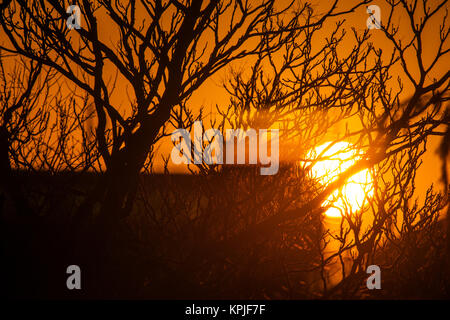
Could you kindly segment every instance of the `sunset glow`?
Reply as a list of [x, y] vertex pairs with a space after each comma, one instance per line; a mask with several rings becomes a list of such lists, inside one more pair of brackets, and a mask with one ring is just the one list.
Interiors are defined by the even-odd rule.
[[[337, 190], [325, 201], [324, 206], [331, 205], [325, 214], [330, 217], [341, 217], [344, 212], [354, 213], [364, 206], [366, 201], [366, 197], [373, 197], [372, 176], [369, 170], [365, 169], [352, 176], [343, 187]], [[317, 147], [314, 151], [310, 151], [310, 155], [314, 155], [324, 159], [315, 163], [311, 169], [313, 177], [318, 178], [320, 182], [325, 185], [333, 181], [343, 172], [353, 165], [358, 159], [358, 154], [357, 150], [353, 149], [351, 144], [346, 142], [340, 142], [333, 145], [324, 152], [330, 142]]]
[[[352, 305], [359, 300], [450, 300], [450, 33], [449, 0], [358, 0], [354, 1], [208, 0], [21, 1], [0, 0], [0, 217], [2, 257], [2, 293], [15, 313], [18, 309], [10, 301], [83, 300], [152, 301], [143, 312], [148, 317], [191, 318], [206, 319], [258, 317], [262, 319], [300, 318], [307, 315], [333, 318], [338, 310], [347, 315], [362, 315]], [[353, 301], [351, 305], [318, 306], [324, 300]], [[313, 310], [303, 309], [313, 299]], [[128, 319], [135, 307], [125, 309]], [[403, 305], [401, 311], [417, 309]]]

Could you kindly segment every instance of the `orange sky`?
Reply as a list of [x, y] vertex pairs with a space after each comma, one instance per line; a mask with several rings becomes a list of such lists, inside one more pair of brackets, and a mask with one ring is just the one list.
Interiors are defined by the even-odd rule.
[[[229, 68], [224, 69], [216, 74], [203, 85], [193, 96], [190, 102], [191, 107], [200, 106], [204, 106], [206, 110], [215, 113], [215, 106], [217, 104], [226, 108], [228, 104], [228, 96], [221, 84], [227, 77], [229, 73]], [[436, 148], [439, 144], [441, 138], [431, 137], [428, 144], [428, 149], [423, 158], [424, 162], [417, 175], [417, 190], [418, 194], [423, 194], [432, 183], [437, 184], [442, 188], [444, 186], [440, 183], [441, 165], [436, 165], [440, 160], [435, 153]], [[442, 15], [433, 18], [431, 26], [424, 30], [427, 42], [424, 51], [425, 62], [430, 61], [434, 56], [435, 50], [439, 41], [436, 31], [437, 26], [441, 21]], [[344, 28], [348, 31], [349, 36], [351, 32], [351, 28], [355, 28], [358, 32], [362, 33], [366, 28], [366, 21], [368, 17], [365, 6], [357, 9], [354, 13], [348, 14], [345, 18]], [[373, 45], [382, 49], [385, 56], [389, 56], [392, 49], [391, 45], [386, 39], [380, 30], [375, 29], [371, 31]], [[402, 40], [407, 41], [411, 36], [409, 22], [404, 16], [394, 15], [393, 21], [400, 26], [401, 31], [405, 35], [399, 34]], [[438, 77], [446, 72], [450, 63], [450, 55], [447, 55], [432, 71], [432, 75]], [[324, 12], [330, 6], [330, 2], [324, 1], [313, 1], [313, 6], [320, 12]], [[389, 10], [384, 1], [372, 1], [372, 4], [380, 5], [381, 13], [381, 19], [387, 18]], [[172, 147], [170, 140], [162, 145], [160, 149], [160, 154], [167, 155]], [[233, 64], [233, 68], [244, 69], [252, 65], [247, 61], [240, 61]], [[410, 84], [405, 80], [405, 89], [403, 95], [406, 99], [412, 92]], [[323, 29], [323, 34], [328, 34], [333, 24], [330, 20]], [[346, 37], [347, 42], [344, 46], [351, 50], [352, 46], [352, 38]], [[344, 124], [340, 127], [331, 128], [336, 134], [344, 129]], [[395, 70], [404, 80], [405, 78], [401, 69], [398, 65]], [[171, 169], [177, 171], [181, 169], [180, 167], [170, 166]], [[161, 168], [161, 162], [157, 161], [155, 168]], [[314, 43], [318, 47], [321, 43]], [[430, 1], [431, 5], [436, 1]]]
[[[189, 103], [190, 107], [195, 110], [201, 106], [205, 107], [206, 113], [211, 112], [214, 116], [216, 104], [223, 108], [228, 108], [228, 96], [221, 83], [229, 76], [230, 68], [237, 68], [243, 71], [251, 65], [251, 61], [241, 60], [221, 70], [203, 84], [193, 95]], [[435, 165], [439, 160], [435, 153], [435, 149], [439, 142], [439, 138], [431, 138], [428, 150], [424, 157], [424, 163], [418, 173], [418, 186], [424, 189], [432, 183], [438, 182], [440, 177], [440, 165]], [[366, 21], [369, 16], [365, 6], [359, 8], [353, 13], [346, 15], [344, 27], [348, 35], [341, 49], [343, 54], [352, 48], [351, 27], [362, 33], [366, 28]], [[425, 58], [431, 61], [439, 39], [436, 31], [442, 17], [438, 15], [433, 20], [429, 28], [425, 30], [427, 44], [424, 48]], [[127, 92], [131, 94], [131, 90], [127, 90], [127, 84], [119, 78], [116, 85], [116, 89], [111, 97], [112, 104], [120, 106], [122, 113], [126, 113], [131, 109]], [[388, 56], [392, 48], [380, 31], [375, 29], [371, 31], [373, 45], [382, 49], [384, 55]], [[162, 140], [158, 147], [159, 151], [156, 155], [155, 170], [162, 170], [161, 155], [168, 156], [172, 147], [170, 137]], [[408, 19], [401, 15], [395, 15], [393, 21], [400, 26], [399, 37], [406, 42], [411, 36]], [[118, 34], [108, 22], [102, 23], [101, 27], [103, 31], [100, 36], [107, 43], [117, 42]], [[447, 71], [450, 60], [448, 55], [432, 70], [432, 75], [437, 77]], [[316, 12], [325, 12], [332, 4], [328, 1], [313, 0], [312, 5]], [[387, 19], [388, 9], [384, 1], [371, 1], [381, 7], [381, 20]], [[320, 32], [324, 35], [328, 34], [335, 23], [331, 18]], [[404, 98], [408, 97], [411, 93], [411, 89], [405, 79], [405, 85]], [[168, 165], [173, 172], [186, 171], [183, 167]], [[344, 124], [331, 129], [333, 135], [343, 130]], [[342, 1], [342, 8], [352, 5], [355, 1]], [[276, 4], [282, 6], [291, 1], [286, 0], [279, 0]], [[312, 46], [320, 48], [321, 43], [316, 39]], [[76, 33], [72, 30], [71, 34], [75, 42], [77, 37]], [[404, 79], [401, 69], [397, 68], [398, 75]], [[428, 2], [432, 5], [436, 0]], [[2, 35], [1, 42], [5, 40]], [[99, 16], [105, 13], [99, 12]], [[110, 65], [108, 70], [112, 71]], [[85, 22], [82, 17], [82, 24]]]

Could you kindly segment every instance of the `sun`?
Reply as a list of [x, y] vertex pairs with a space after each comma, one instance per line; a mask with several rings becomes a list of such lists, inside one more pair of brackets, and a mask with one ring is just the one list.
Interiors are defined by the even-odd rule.
[[[317, 157], [321, 159], [312, 166], [311, 171], [313, 177], [318, 179], [321, 184], [326, 185], [333, 181], [343, 172], [353, 165], [360, 157], [360, 153], [355, 149], [353, 145], [347, 142], [339, 142], [329, 146], [333, 142], [328, 142], [310, 151], [308, 157], [313, 159]], [[341, 217], [344, 212], [356, 212], [362, 208], [367, 202], [367, 198], [372, 198], [373, 194], [372, 176], [369, 170], [365, 169], [350, 177], [344, 186], [330, 195], [323, 205], [331, 207], [324, 213], [329, 217]]]

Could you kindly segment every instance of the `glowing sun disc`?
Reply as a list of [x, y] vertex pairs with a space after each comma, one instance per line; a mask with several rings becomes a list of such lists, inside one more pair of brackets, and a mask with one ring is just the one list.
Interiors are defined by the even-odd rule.
[[[325, 213], [329, 217], [341, 217], [344, 211], [355, 212], [361, 209], [366, 203], [368, 196], [370, 199], [373, 195], [372, 182], [372, 176], [369, 170], [365, 169], [350, 177], [342, 188], [334, 191], [323, 204], [324, 206], [332, 205]], [[320, 146], [309, 152], [309, 158], [320, 155], [321, 160], [316, 162], [311, 169], [313, 177], [317, 178], [321, 184], [327, 185], [333, 181], [343, 172], [353, 165], [359, 159], [359, 154], [351, 144], [346, 142], [340, 142], [333, 145], [324, 152], [324, 151], [332, 142], [328, 142]]]

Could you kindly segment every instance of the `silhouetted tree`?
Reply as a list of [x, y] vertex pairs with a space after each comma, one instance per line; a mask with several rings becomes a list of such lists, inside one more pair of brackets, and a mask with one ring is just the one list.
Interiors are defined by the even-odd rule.
[[[25, 1], [14, 1], [2, 13], [2, 27], [10, 42], [7, 49], [51, 67], [92, 96], [97, 114], [96, 136], [99, 150], [107, 168], [106, 178], [95, 197], [103, 205], [100, 216], [114, 220], [128, 213], [132, 205], [137, 185], [137, 178], [153, 145], [161, 136], [174, 107], [185, 102], [199, 86], [213, 74], [233, 61], [258, 54], [266, 54], [276, 51], [303, 29], [321, 25], [327, 18], [341, 15], [352, 11], [367, 1], [359, 2], [346, 11], [338, 11], [336, 0], [328, 12], [306, 25], [299, 24], [299, 17], [309, 6], [305, 5], [301, 11], [291, 13], [292, 3], [279, 9], [272, 0], [252, 3], [238, 1], [224, 2], [134, 1], [124, 2], [118, 1], [78, 2], [82, 13], [83, 24], [79, 30], [69, 31], [66, 26], [66, 7], [56, 1], [37, 1], [32, 4]], [[127, 84], [132, 93], [130, 100], [131, 113], [122, 113], [111, 97], [107, 84], [109, 75], [105, 70], [107, 66], [113, 68]], [[103, 25], [109, 25], [106, 34], [118, 33], [114, 46], [109, 45], [102, 30]], [[112, 130], [106, 130], [107, 118]], [[48, 53], [39, 51], [49, 49]]]
[[[429, 285], [435, 287], [430, 291], [448, 295], [448, 277], [444, 274], [426, 282], [426, 274], [438, 270], [445, 259], [445, 237], [440, 220], [449, 195], [436, 192], [431, 186], [420, 205], [416, 199], [415, 177], [430, 136], [442, 137], [442, 149], [447, 144], [446, 135], [448, 128], [448, 105], [449, 72], [443, 72], [438, 79], [429, 76], [449, 53], [447, 48], [449, 29], [446, 23], [445, 0], [431, 7], [424, 1], [424, 14], [419, 16], [417, 2], [410, 3], [402, 2], [389, 2], [391, 12], [381, 31], [392, 45], [392, 51], [386, 59], [381, 50], [368, 45], [369, 30], [358, 36], [355, 31], [354, 46], [348, 56], [340, 56], [338, 46], [344, 43], [339, 24], [316, 52], [314, 46], [317, 28], [304, 29], [286, 43], [282, 54], [271, 53], [258, 55], [250, 72], [237, 73], [225, 85], [231, 97], [230, 106], [217, 121], [223, 132], [225, 128], [280, 128], [280, 155], [293, 162], [307, 162], [300, 170], [305, 175], [314, 163], [329, 158], [320, 154], [314, 159], [307, 153], [320, 143], [331, 141], [330, 147], [339, 141], [351, 141], [357, 149], [364, 151], [359, 160], [330, 184], [314, 188], [310, 183], [306, 190], [299, 189], [294, 195], [277, 202], [276, 198], [288, 190], [286, 176], [280, 176], [281, 185], [251, 180], [246, 185], [251, 192], [243, 199], [236, 199], [231, 190], [221, 183], [221, 196], [207, 195], [208, 200], [219, 198], [222, 203], [218, 206], [206, 206], [218, 215], [193, 208], [181, 195], [174, 205], [169, 201], [165, 202], [169, 212], [189, 213], [193, 210], [199, 221], [215, 216], [212, 220], [223, 226], [219, 217], [225, 217], [230, 224], [225, 232], [214, 231], [213, 235], [193, 247], [199, 247], [203, 257], [223, 252], [222, 262], [239, 252], [243, 243], [247, 256], [251, 251], [247, 245], [259, 243], [282, 231], [285, 225], [324, 212], [323, 203], [336, 189], [340, 189], [351, 176], [369, 167], [374, 180], [374, 196], [366, 199], [367, 206], [354, 213], [351, 207], [342, 209], [343, 218], [337, 233], [324, 231], [316, 238], [322, 261], [315, 268], [321, 272], [322, 284], [314, 294], [325, 297], [353, 297], [362, 295], [367, 265], [380, 263], [390, 271], [387, 282], [392, 296], [417, 294], [418, 288]], [[442, 15], [439, 41], [433, 61], [425, 64], [423, 51], [426, 41], [423, 31], [435, 15]], [[198, 165], [202, 174], [228, 173], [230, 186], [246, 194], [239, 180], [247, 181], [247, 174], [243, 171], [234, 176], [221, 166], [203, 164]], [[412, 35], [407, 43], [398, 39], [398, 28], [391, 20], [394, 13], [409, 17], [412, 30], [401, 33]], [[333, 126], [356, 117], [362, 123], [346, 128], [333, 137], [329, 133]], [[231, 217], [239, 217], [243, 211], [242, 219], [253, 218], [242, 226], [239, 219], [231, 223]], [[340, 244], [327, 255], [330, 240]], [[412, 87], [412, 95], [404, 96], [404, 86]], [[399, 67], [405, 76], [392, 80]], [[192, 118], [186, 115], [185, 127], [192, 126]], [[214, 180], [203, 189], [218, 191], [210, 185], [218, 183]], [[292, 275], [303, 271], [293, 269], [286, 272]], [[245, 203], [249, 210], [244, 210], [236, 203]], [[298, 224], [299, 229], [308, 230], [306, 224]], [[278, 203], [266, 211], [262, 207]], [[412, 286], [417, 286], [413, 293], [407, 289]], [[258, 215], [260, 209], [269, 214]], [[406, 55], [413, 55], [415, 59], [407, 59]], [[348, 151], [342, 149], [335, 156]], [[305, 14], [306, 22], [312, 17]], [[310, 194], [311, 190], [317, 190], [316, 194]], [[270, 189], [269, 195], [262, 191]], [[282, 205], [283, 200], [291, 205]]]
[[[30, 209], [27, 203], [27, 199], [24, 198], [20, 187], [13, 175], [14, 164], [24, 163], [20, 161], [24, 145], [28, 142], [35, 136], [41, 134], [45, 129], [48, 122], [48, 118], [44, 108], [36, 108], [39, 100], [39, 91], [43, 89], [42, 84], [37, 84], [42, 68], [42, 64], [31, 62], [28, 65], [24, 60], [16, 63], [12, 69], [5, 69], [5, 56], [0, 52], [0, 77], [1, 85], [0, 114], [1, 118], [0, 127], [0, 174], [2, 185], [2, 197], [5, 201], [6, 194], [10, 195], [19, 214], [25, 215], [30, 213]], [[51, 76], [47, 75], [47, 80], [51, 80]]]
[[[430, 187], [420, 205], [416, 197], [415, 177], [430, 136], [442, 137], [441, 157], [447, 157], [449, 71], [439, 72], [438, 78], [430, 77], [449, 54], [446, 0], [431, 5], [426, 1], [386, 1], [390, 11], [378, 31], [389, 43], [383, 51], [371, 44], [371, 30], [347, 32], [340, 20], [324, 35], [324, 25], [368, 3], [364, 0], [338, 11], [338, 1], [334, 1], [327, 12], [318, 16], [309, 3], [280, 7], [272, 0], [250, 2], [222, 1], [78, 1], [82, 16], [81, 28], [68, 31], [65, 2], [37, 0], [32, 3], [17, 0], [0, 8], [2, 32], [8, 38], [0, 47], [4, 51], [29, 59], [31, 66], [49, 67], [82, 92], [85, 108], [92, 102], [96, 114], [95, 142], [68, 157], [68, 136], [79, 130], [85, 142], [85, 109], [77, 113], [74, 100], [61, 98], [56, 103], [62, 130], [56, 132], [56, 148], [43, 148], [60, 160], [42, 168], [49, 170], [87, 170], [106, 166], [105, 173], [77, 208], [78, 216], [99, 219], [90, 232], [79, 231], [80, 249], [91, 248], [81, 259], [96, 264], [99, 285], [96, 294], [120, 295], [119, 290], [128, 287], [127, 294], [140, 296], [205, 297], [282, 298], [351, 298], [372, 296], [364, 288], [367, 265], [378, 264], [387, 270], [386, 283], [392, 295], [411, 296], [411, 288], [429, 285], [437, 295], [448, 295], [448, 275], [437, 276], [426, 283], [424, 277], [445, 265], [445, 235], [439, 218], [449, 198]], [[189, 167], [195, 175], [184, 185], [180, 177], [172, 176], [161, 182], [155, 177], [139, 177], [140, 172], [151, 169], [154, 147], [171, 126], [190, 128], [194, 121], [203, 117], [203, 110], [190, 108], [190, 97], [208, 79], [220, 69], [244, 58], [252, 67], [244, 72], [233, 71], [223, 84], [231, 98], [227, 109], [218, 108], [218, 116], [211, 119], [211, 126], [221, 129], [280, 128], [280, 154], [284, 162], [277, 176], [259, 176], [255, 167], [240, 168], [204, 163]], [[324, 201], [357, 173], [369, 169], [373, 178], [373, 196], [367, 196], [361, 209], [343, 208], [337, 232], [326, 228], [324, 213], [330, 205]], [[332, 145], [347, 140], [360, 152], [354, 164], [326, 185], [311, 176], [310, 169], [316, 162], [330, 158], [324, 154]], [[424, 31], [436, 18], [443, 18], [433, 61], [424, 61], [424, 47], [428, 45]], [[112, 80], [114, 74], [129, 92], [128, 108], [123, 109], [112, 95], [116, 87]], [[410, 30], [399, 35], [399, 28], [393, 22], [396, 14], [407, 18]], [[332, 143], [321, 154], [311, 154], [311, 150], [328, 140]], [[33, 140], [39, 145], [50, 146], [43, 130]], [[130, 278], [115, 278], [114, 274], [130, 274], [130, 260], [134, 264]], [[47, 154], [36, 147], [36, 159], [48, 159]], [[121, 259], [110, 260], [109, 251], [114, 251]], [[349, 38], [352, 42], [351, 50], [343, 50]], [[330, 135], [334, 126], [346, 127]], [[77, 114], [71, 123], [67, 114]], [[8, 121], [13, 126], [26, 122]], [[349, 151], [340, 149], [334, 156]]]

